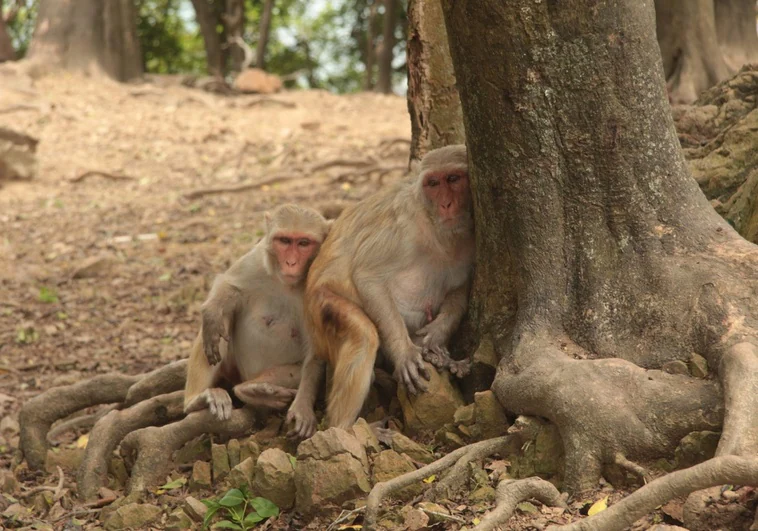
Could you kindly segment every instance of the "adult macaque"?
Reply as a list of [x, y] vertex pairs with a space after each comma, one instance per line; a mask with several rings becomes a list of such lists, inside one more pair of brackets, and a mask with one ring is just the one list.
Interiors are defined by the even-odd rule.
[[208, 298], [202, 306], [202, 325], [190, 355], [185, 393], [185, 413], [207, 408], [221, 420], [228, 419], [232, 409], [232, 400], [227, 390], [218, 385], [225, 384], [232, 386], [234, 394], [246, 404], [281, 409], [287, 406], [294, 396], [300, 380], [301, 363], [311, 348], [303, 317], [303, 297], [304, 281], [309, 268], [328, 232], [329, 223], [314, 210], [293, 205], [283, 205], [265, 216], [266, 232], [264, 238], [215, 280]]
[[421, 160], [419, 176], [412, 182], [401, 182], [346, 209], [336, 221], [312, 266], [306, 284], [305, 302], [306, 322], [312, 338], [314, 358], [306, 358], [301, 385], [288, 414], [288, 420], [294, 422], [293, 435], [308, 437], [315, 431], [316, 422], [313, 407], [325, 359], [333, 368], [332, 385], [327, 406], [328, 426], [347, 428], [355, 421], [369, 390], [377, 353], [380, 347], [395, 366], [394, 375], [412, 394], [425, 389], [428, 378], [423, 359], [462, 375], [468, 368], [467, 363], [452, 362], [445, 347], [466, 309], [474, 251], [473, 224], [466, 149], [462, 144], [431, 151]]

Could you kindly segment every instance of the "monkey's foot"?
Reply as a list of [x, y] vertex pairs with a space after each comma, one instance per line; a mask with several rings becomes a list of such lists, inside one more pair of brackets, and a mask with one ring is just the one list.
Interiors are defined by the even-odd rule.
[[245, 382], [234, 387], [234, 392], [237, 397], [248, 405], [259, 407], [266, 407], [279, 410], [286, 408], [295, 397], [297, 390], [283, 387], [267, 383]]
[[294, 423], [293, 428], [288, 432], [287, 436], [291, 438], [300, 438], [304, 439], [310, 437], [315, 433], [317, 425], [317, 421], [313, 407], [300, 402], [294, 401], [287, 414], [286, 423]]
[[462, 378], [469, 374], [471, 366], [470, 360], [466, 359], [462, 360], [453, 360], [445, 347], [437, 346], [433, 347], [425, 347], [423, 350], [423, 356], [424, 360], [430, 363], [439, 370], [449, 370], [451, 374], [459, 378]]
[[404, 356], [396, 365], [394, 375], [396, 380], [403, 383], [410, 394], [415, 395], [426, 390], [427, 386], [427, 382], [430, 378], [430, 374], [425, 366], [421, 348], [412, 344], [413, 350]]
[[196, 411], [200, 411], [207, 408], [217, 419], [223, 421], [230, 418], [233, 407], [231, 398], [226, 390], [219, 388], [209, 388], [193, 398], [184, 408], [185, 413], [191, 413]]

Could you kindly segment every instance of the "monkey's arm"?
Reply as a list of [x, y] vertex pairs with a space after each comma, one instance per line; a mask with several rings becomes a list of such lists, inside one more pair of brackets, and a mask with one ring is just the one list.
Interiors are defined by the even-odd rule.
[[305, 359], [301, 372], [300, 383], [295, 398], [288, 411], [286, 419], [288, 423], [294, 422], [293, 428], [289, 431], [288, 436], [293, 437], [308, 438], [315, 433], [317, 422], [314, 410], [314, 405], [324, 373], [325, 361], [318, 358], [314, 355], [313, 350], [308, 340]]
[[203, 345], [203, 350], [208, 361], [212, 365], [218, 364], [221, 360], [221, 355], [219, 345], [221, 339], [228, 341], [234, 315], [241, 301], [242, 295], [241, 289], [229, 282], [226, 275], [221, 275], [215, 280], [208, 298], [201, 307], [202, 323], [201, 329]]

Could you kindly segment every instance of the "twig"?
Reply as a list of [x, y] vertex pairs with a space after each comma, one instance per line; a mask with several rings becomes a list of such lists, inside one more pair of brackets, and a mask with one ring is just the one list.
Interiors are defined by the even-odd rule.
[[64, 485], [65, 477], [61, 467], [57, 465], [59, 480], [57, 486], [41, 486], [35, 487], [19, 495], [19, 498], [26, 499], [41, 492], [53, 492], [53, 498], [56, 502], [62, 494]]
[[101, 508], [91, 508], [93, 509], [80, 510], [76, 510], [62, 515], [53, 521], [54, 523], [67, 518], [74, 518], [85, 515], [89, 514], [93, 514], [101, 511]]
[[343, 510], [335, 521], [334, 521], [328, 526], [326, 531], [330, 531], [335, 528], [339, 525], [351, 519], [352, 517], [365, 511], [366, 507], [362, 506], [356, 508], [352, 510]]
[[464, 524], [466, 523], [466, 520], [456, 516], [429, 510], [424, 508], [421, 508], [422, 511], [428, 515], [435, 517], [439, 519], [449, 520]]
[[68, 180], [72, 183], [77, 183], [91, 176], [100, 176], [105, 177], [109, 179], [116, 180], [135, 180], [135, 177], [130, 176], [121, 174], [114, 174], [98, 170], [90, 170]]
[[375, 159], [334, 159], [312, 165], [309, 170], [311, 172], [316, 172], [325, 170], [334, 167], [341, 166], [362, 168], [365, 167], [376, 167], [377, 163]]
[[[386, 166], [384, 167], [376, 165], [357, 171], [345, 172], [332, 179], [332, 183], [350, 182], [351, 178], [365, 177], [370, 178], [371, 174], [376, 172], [380, 174], [379, 181], [382, 182], [384, 176], [394, 171], [399, 171], [406, 172], [408, 168], [406, 164], [400, 165]], [[360, 182], [367, 180], [368, 179], [364, 179]]]
[[25, 104], [17, 104], [0, 110], [0, 114], [5, 114], [23, 110], [36, 111], [40, 112], [43, 110], [38, 106], [31, 105]]
[[250, 190], [259, 189], [263, 187], [298, 178], [304, 176], [300, 173], [296, 173], [289, 172], [277, 174], [263, 181], [256, 183], [249, 183], [235, 186], [207, 188], [195, 190], [184, 194], [185, 199], [193, 199], [209, 195], [214, 195], [226, 193], [235, 193]]
[[239, 103], [235, 105], [238, 108], [248, 108], [259, 105], [266, 104], [274, 104], [279, 105], [286, 108], [296, 108], [297, 104], [293, 102], [285, 101], [275, 98], [268, 97], [262, 96]]

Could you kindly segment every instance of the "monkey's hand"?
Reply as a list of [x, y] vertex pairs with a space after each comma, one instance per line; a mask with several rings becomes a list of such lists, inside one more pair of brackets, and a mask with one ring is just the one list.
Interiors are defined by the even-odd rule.
[[410, 394], [415, 395], [426, 390], [427, 386], [425, 380], [429, 380], [430, 376], [425, 366], [421, 348], [415, 345], [411, 344], [409, 348], [396, 363], [394, 375], [396, 380], [403, 383]]
[[449, 369], [450, 373], [459, 378], [465, 377], [470, 371], [470, 363], [468, 359], [459, 361], [453, 360], [445, 344], [449, 338], [449, 329], [442, 321], [438, 318], [416, 332], [416, 336], [424, 338], [421, 341], [424, 360], [430, 363], [439, 370]]
[[216, 365], [221, 361], [220, 348], [220, 340], [223, 339], [228, 342], [229, 340], [229, 320], [224, 318], [220, 311], [209, 309], [202, 309], [202, 331], [203, 349], [209, 365]]
[[211, 414], [215, 415], [220, 420], [227, 420], [230, 418], [232, 409], [232, 402], [231, 398], [226, 390], [219, 388], [210, 388], [203, 392], [204, 396]]
[[286, 423], [294, 423], [294, 425], [287, 435], [290, 438], [300, 438], [305, 439], [310, 437], [315, 433], [317, 425], [317, 420], [313, 409], [304, 404], [295, 402], [291, 406], [287, 414]]

